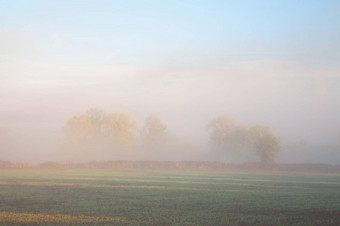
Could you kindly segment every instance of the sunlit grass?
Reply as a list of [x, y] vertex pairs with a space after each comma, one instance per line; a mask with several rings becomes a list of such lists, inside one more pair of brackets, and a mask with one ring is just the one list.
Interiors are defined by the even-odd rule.
[[105, 217], [80, 216], [65, 215], [59, 214], [55, 215], [51, 214], [45, 214], [27, 213], [5, 212], [0, 212], [0, 222], [2, 221], [6, 222], [27, 223], [49, 223], [56, 222], [54, 223], [71, 222], [75, 222], [79, 223], [84, 222], [108, 222], [106, 223], [112, 222], [110, 223], [119, 222], [123, 222], [124, 220], [119, 218]]

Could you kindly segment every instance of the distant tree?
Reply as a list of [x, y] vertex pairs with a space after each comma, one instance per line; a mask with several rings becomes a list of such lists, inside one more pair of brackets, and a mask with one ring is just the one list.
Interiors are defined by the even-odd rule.
[[255, 144], [255, 148], [256, 152], [260, 157], [261, 158], [261, 162], [266, 165], [275, 163], [274, 162], [274, 158], [276, 155], [280, 150], [280, 140], [272, 135], [268, 134], [258, 138]]
[[163, 124], [157, 116], [151, 115], [146, 118], [145, 123], [142, 129], [141, 130], [141, 137], [143, 145], [149, 146], [153, 146], [157, 144], [163, 140], [167, 134], [166, 125]]
[[247, 140], [248, 133], [247, 132], [247, 128], [241, 125], [236, 125], [231, 118], [224, 116], [220, 116], [211, 120], [210, 120], [206, 126], [206, 130], [210, 133], [210, 141], [214, 151], [217, 152], [232, 152], [241, 150], [246, 149], [248, 145]]
[[84, 114], [80, 116], [71, 118], [63, 129], [64, 134], [68, 145], [75, 147], [82, 148], [104, 147], [113, 148], [125, 148], [135, 144], [136, 139], [135, 135], [136, 123], [133, 121], [126, 115], [122, 113], [106, 113], [100, 109], [96, 109], [92, 108]]
[[259, 155], [262, 163], [268, 165], [266, 164], [270, 164], [274, 163], [274, 159], [277, 154], [280, 150], [280, 140], [273, 135], [270, 128], [266, 126], [258, 125], [255, 126], [250, 128], [249, 131], [249, 137], [252, 148], [254, 150], [255, 154]]
[[104, 122], [102, 126], [102, 133], [103, 135], [114, 143], [125, 147], [133, 145], [137, 142], [136, 141], [135, 131], [137, 127], [137, 123], [133, 121], [126, 115], [122, 113], [110, 113], [108, 114], [107, 114], [103, 121], [105, 121]]
[[269, 127], [258, 125], [248, 128], [244, 126], [240, 125], [236, 125], [233, 120], [225, 116], [221, 116], [210, 120], [206, 126], [206, 130], [210, 133], [210, 141], [214, 152], [220, 155], [225, 156], [231, 153], [240, 154], [240, 152], [247, 153], [252, 153], [256, 155], [260, 156], [262, 163], [266, 164], [273, 163], [276, 155], [280, 150], [280, 143], [278, 138], [274, 137]]

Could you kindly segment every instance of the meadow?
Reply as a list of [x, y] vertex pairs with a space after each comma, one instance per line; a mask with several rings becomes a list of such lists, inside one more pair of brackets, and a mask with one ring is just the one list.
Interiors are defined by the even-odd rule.
[[0, 170], [0, 225], [73, 225], [77, 224], [86, 225], [340, 225], [340, 174], [332, 174], [277, 172], [216, 171], [158, 170], [115, 170], [85, 169], [51, 170], [7, 170]]

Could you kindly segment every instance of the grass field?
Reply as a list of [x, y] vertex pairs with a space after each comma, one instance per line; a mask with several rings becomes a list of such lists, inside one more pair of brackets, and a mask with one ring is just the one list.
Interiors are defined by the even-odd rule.
[[204, 171], [138, 171], [96, 170], [0, 170], [0, 225], [34, 225], [38, 224], [67, 225], [81, 224], [90, 225], [340, 225], [340, 174], [297, 174], [291, 173]]

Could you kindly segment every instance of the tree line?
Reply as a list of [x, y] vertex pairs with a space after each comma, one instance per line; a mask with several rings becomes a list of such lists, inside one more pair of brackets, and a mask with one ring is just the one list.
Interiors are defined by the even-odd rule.
[[[64, 139], [65, 145], [72, 149], [74, 148], [82, 150], [95, 150], [99, 148], [104, 148], [112, 150], [127, 150], [139, 145], [147, 149], [156, 149], [162, 152], [162, 147], [166, 145], [169, 134], [166, 126], [157, 116], [153, 115], [148, 116], [138, 133], [137, 122], [131, 119], [124, 113], [107, 113], [99, 109], [91, 108], [82, 115], [73, 117], [68, 121], [63, 129]], [[275, 157], [280, 150], [280, 140], [274, 136], [270, 128], [266, 126], [258, 125], [250, 127], [237, 124], [230, 118], [225, 116], [220, 116], [210, 120], [207, 124], [205, 128], [210, 137], [211, 149], [211, 153], [218, 156], [227, 156], [231, 153], [248, 153], [252, 155], [260, 157], [260, 161], [264, 164], [273, 164]]]

